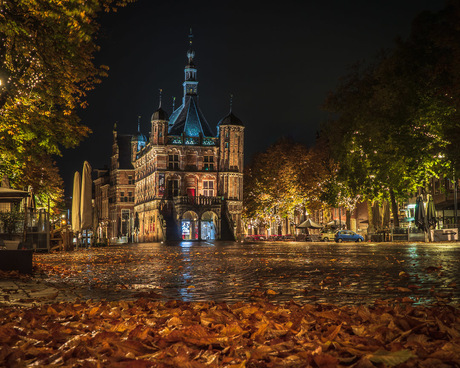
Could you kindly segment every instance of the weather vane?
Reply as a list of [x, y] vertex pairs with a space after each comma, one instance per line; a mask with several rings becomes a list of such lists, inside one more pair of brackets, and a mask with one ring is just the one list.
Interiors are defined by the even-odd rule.
[[163, 107], [162, 106], [162, 90], [160, 87], [159, 92], [159, 108]]
[[230, 112], [232, 112], [233, 97], [233, 94], [230, 94]]

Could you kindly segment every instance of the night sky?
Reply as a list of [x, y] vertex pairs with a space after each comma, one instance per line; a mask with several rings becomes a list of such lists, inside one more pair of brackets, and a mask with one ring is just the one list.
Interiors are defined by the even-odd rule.
[[355, 62], [372, 59], [379, 50], [391, 47], [397, 36], [406, 37], [409, 33], [411, 21], [422, 10], [440, 10], [444, 4], [444, 0], [392, 0], [254, 1], [169, 1], [140, 0], [116, 12], [103, 16], [99, 40], [101, 50], [94, 62], [110, 66], [109, 76], [88, 95], [89, 107], [81, 112], [82, 122], [94, 131], [78, 148], [64, 151], [58, 162], [66, 187], [66, 194], [71, 194], [74, 172], [82, 169], [84, 160], [88, 160], [94, 169], [109, 165], [113, 124], [117, 123], [119, 134], [131, 134], [137, 131], [137, 117], [141, 115], [141, 130], [147, 137], [150, 126], [150, 117], [159, 105], [159, 89], [163, 89], [162, 106], [170, 114], [172, 110], [172, 97], [176, 96], [176, 109], [181, 103], [189, 28], [193, 29], [193, 45], [198, 73], [200, 106], [209, 124], [214, 130], [219, 120], [229, 113], [230, 94], [233, 94], [233, 113], [245, 123], [245, 162], [249, 162], [253, 154], [264, 150], [283, 135], [309, 145], [313, 144], [319, 127], [329, 117], [320, 109], [328, 92], [334, 89], [341, 77], [345, 76]]

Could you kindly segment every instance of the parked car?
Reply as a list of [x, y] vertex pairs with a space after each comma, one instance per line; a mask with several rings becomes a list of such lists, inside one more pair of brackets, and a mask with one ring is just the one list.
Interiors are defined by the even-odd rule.
[[320, 234], [320, 240], [326, 242], [331, 241], [335, 238], [335, 234], [336, 230], [330, 229], [326, 229], [328, 230], [323, 230]]
[[338, 242], [347, 241], [351, 241], [360, 242], [364, 240], [364, 238], [360, 235], [350, 230], [339, 230], [335, 235], [335, 241]]
[[264, 236], [260, 235], [247, 235], [244, 240], [250, 242], [259, 241], [263, 241], [267, 239]]

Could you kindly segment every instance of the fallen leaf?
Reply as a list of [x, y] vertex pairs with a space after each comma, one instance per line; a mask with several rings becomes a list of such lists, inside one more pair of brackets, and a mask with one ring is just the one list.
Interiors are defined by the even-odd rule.
[[391, 351], [383, 350], [379, 350], [373, 353], [366, 356], [371, 362], [376, 363], [381, 363], [386, 365], [392, 367], [405, 362], [409, 359], [416, 357], [410, 350], [404, 349], [405, 350]]

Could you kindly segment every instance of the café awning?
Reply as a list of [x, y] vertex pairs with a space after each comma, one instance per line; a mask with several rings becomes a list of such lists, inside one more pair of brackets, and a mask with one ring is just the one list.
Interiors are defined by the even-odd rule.
[[12, 189], [8, 188], [0, 187], [0, 202], [3, 203], [16, 203], [29, 196], [29, 193], [26, 191]]
[[322, 229], [323, 227], [323, 226], [316, 223], [310, 219], [308, 219], [306, 220], [297, 226], [297, 228], [307, 228], [318, 229]]

